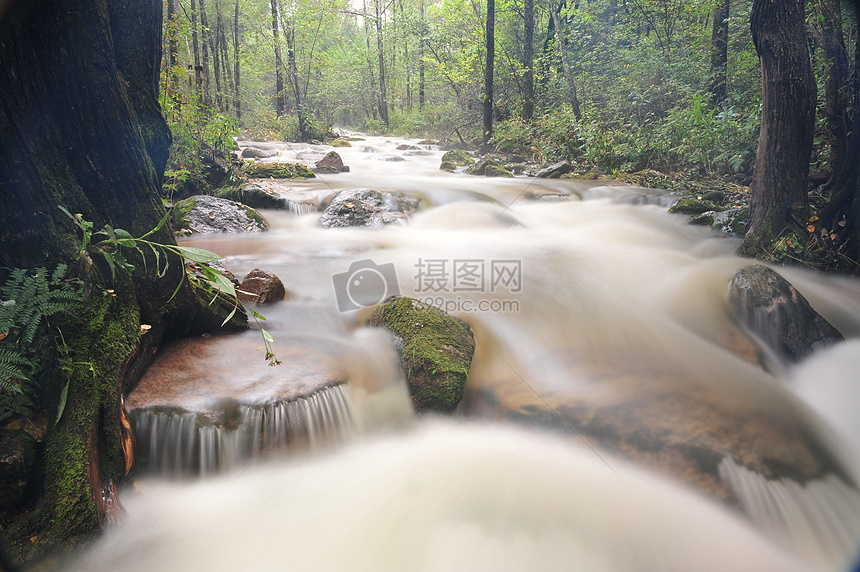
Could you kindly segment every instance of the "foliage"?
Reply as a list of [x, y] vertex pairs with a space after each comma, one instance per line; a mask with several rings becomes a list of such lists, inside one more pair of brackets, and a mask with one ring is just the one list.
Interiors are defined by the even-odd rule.
[[[38, 392], [37, 371], [38, 337], [49, 326], [51, 317], [72, 312], [79, 308], [84, 299], [80, 281], [65, 279], [68, 267], [60, 263], [51, 273], [45, 268], [39, 268], [31, 272], [25, 269], [11, 269], [8, 280], [0, 289], [2, 300], [0, 304], [0, 421], [14, 414], [27, 415], [34, 404]], [[60, 331], [54, 328], [45, 333], [62, 355], [65, 344]]]

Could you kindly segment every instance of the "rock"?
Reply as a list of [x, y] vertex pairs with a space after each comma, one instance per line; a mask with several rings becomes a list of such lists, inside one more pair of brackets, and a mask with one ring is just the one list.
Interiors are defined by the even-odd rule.
[[174, 205], [172, 213], [173, 227], [175, 231], [190, 233], [240, 232], [258, 232], [268, 229], [268, 224], [262, 216], [254, 209], [236, 201], [204, 195], [197, 195], [178, 202]]
[[439, 143], [438, 141], [431, 139], [426, 139], [421, 141], [420, 141], [416, 144], [419, 145], [423, 145], [427, 146], [432, 145], [438, 145]]
[[804, 297], [787, 281], [771, 269], [761, 265], [753, 265], [736, 272], [729, 285], [729, 304], [743, 328], [750, 332], [757, 340], [782, 358], [791, 362], [800, 361], [818, 349], [843, 340], [842, 334], [813, 309]]
[[703, 200], [712, 202], [719, 205], [724, 201], [725, 197], [725, 193], [723, 191], [715, 190], [713, 191], [709, 191], [703, 194], [702, 197]]
[[333, 174], [342, 172], [344, 166], [341, 156], [335, 151], [331, 151], [316, 162], [314, 171], [316, 172]]
[[358, 150], [362, 153], [378, 153], [379, 151], [380, 150], [375, 147], [371, 146], [363, 146]]
[[391, 154], [375, 154], [368, 158], [375, 160], [386, 162], [399, 162], [407, 160], [400, 156]]
[[351, 143], [346, 139], [344, 138], [337, 138], [329, 143], [330, 146], [335, 147], [352, 147]]
[[403, 153], [404, 156], [431, 156], [435, 154], [431, 151], [422, 150], [410, 150]]
[[316, 176], [305, 165], [298, 163], [253, 163], [245, 166], [244, 169], [245, 174], [250, 178], [300, 179], [314, 178]]
[[443, 161], [440, 166], [440, 170], [446, 171], [453, 172], [457, 169], [455, 164], [448, 161]]
[[256, 159], [268, 157], [272, 156], [272, 153], [267, 153], [261, 150], [252, 147], [248, 147], [241, 151], [241, 158], [252, 159]]
[[507, 163], [515, 164], [519, 164], [527, 162], [526, 161], [526, 159], [522, 156], [517, 154], [513, 154], [507, 157]]
[[396, 150], [401, 151], [414, 150], [418, 150], [419, 148], [414, 145], [406, 144], [402, 144], [398, 146], [397, 145]]
[[540, 169], [536, 174], [536, 177], [540, 178], [557, 179], [573, 170], [572, 166], [567, 161], [563, 161], [552, 164]]
[[414, 409], [419, 414], [429, 412], [452, 413], [462, 399], [475, 347], [474, 336], [469, 325], [437, 308], [408, 297], [391, 297], [375, 309], [370, 319], [371, 325], [389, 329], [395, 336]]
[[266, 186], [264, 183], [251, 181], [243, 184], [238, 187], [232, 187], [218, 193], [218, 198], [228, 199], [254, 208], [275, 209], [288, 209], [287, 201], [280, 195]]
[[466, 169], [465, 173], [473, 175], [485, 175], [486, 169], [489, 166], [500, 166], [496, 160], [489, 156], [485, 156], [480, 158], [477, 162]]
[[499, 166], [492, 165], [488, 165], [485, 169], [484, 176], [491, 177], [515, 177], [512, 173], [503, 167]]
[[286, 291], [283, 283], [277, 276], [270, 272], [259, 269], [254, 269], [246, 275], [237, 290], [237, 296], [243, 303], [264, 304], [277, 302], [285, 299], [286, 295]]
[[713, 219], [713, 227], [724, 232], [743, 237], [746, 233], [749, 214], [749, 207], [745, 206], [741, 208], [731, 208], [714, 214]]
[[366, 141], [366, 139], [361, 137], [355, 136], [350, 136], [352, 137], [347, 137], [346, 140], [350, 142], [357, 142]]
[[715, 211], [707, 211], [707, 212], [695, 215], [691, 217], [688, 223], [692, 225], [703, 226], [713, 226], [715, 221]]
[[385, 225], [406, 220], [413, 213], [417, 210], [420, 204], [420, 198], [406, 194], [384, 191], [380, 192], [372, 189], [357, 189], [342, 192], [336, 196], [322, 214], [319, 220], [320, 225], [327, 228], [354, 226], [366, 226], [379, 229]]
[[826, 183], [831, 177], [831, 171], [824, 169], [813, 172], [809, 175], [809, 179], [810, 183], [813, 187], [816, 187]]
[[305, 149], [305, 150], [298, 152], [295, 158], [306, 163], [314, 164], [323, 158], [326, 154], [325, 152], [317, 150], [311, 149]]
[[670, 213], [675, 213], [691, 215], [712, 211], [717, 211], [721, 210], [719, 205], [709, 201], [692, 198], [688, 198], [680, 200], [668, 209]]
[[34, 481], [35, 445], [31, 437], [22, 431], [15, 431], [3, 429], [0, 433], [0, 508], [9, 508], [20, 504], [26, 497]]
[[467, 152], [457, 149], [453, 149], [444, 153], [441, 159], [442, 162], [449, 162], [456, 166], [466, 166], [474, 164], [474, 160], [472, 158]]

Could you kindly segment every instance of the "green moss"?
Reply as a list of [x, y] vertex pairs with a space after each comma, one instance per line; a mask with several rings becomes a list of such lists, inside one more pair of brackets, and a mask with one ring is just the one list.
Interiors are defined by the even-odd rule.
[[452, 412], [462, 398], [474, 350], [474, 337], [470, 328], [466, 323], [447, 314], [440, 309], [407, 297], [397, 297], [388, 300], [378, 307], [371, 318], [371, 325], [386, 327], [402, 341], [401, 358], [413, 403], [417, 412], [433, 411], [447, 413]]
[[710, 201], [688, 198], [679, 201], [668, 210], [672, 213], [689, 214], [687, 215], [699, 214], [710, 211], [717, 211], [721, 210], [719, 206]]
[[249, 163], [244, 168], [244, 173], [250, 178], [300, 179], [304, 179], [315, 178], [315, 174], [304, 165], [299, 163]]
[[452, 149], [444, 154], [441, 159], [443, 163], [448, 162], [458, 166], [465, 166], [472, 165], [474, 161], [469, 154], [464, 151], [456, 149]]
[[329, 143], [330, 146], [337, 147], [352, 147], [351, 143], [346, 139], [344, 138], [337, 138]]
[[440, 166], [440, 170], [446, 171], [453, 172], [457, 169], [455, 164], [448, 161], [443, 161]]
[[257, 211], [250, 207], [246, 207], [245, 212], [249, 219], [255, 222], [264, 228], [268, 228], [268, 223]]
[[[492, 165], [488, 165], [485, 169], [484, 174], [488, 177], [506, 177], [513, 178], [514, 176], [511, 172], [500, 166]], [[556, 177], [558, 176], [556, 173]]]

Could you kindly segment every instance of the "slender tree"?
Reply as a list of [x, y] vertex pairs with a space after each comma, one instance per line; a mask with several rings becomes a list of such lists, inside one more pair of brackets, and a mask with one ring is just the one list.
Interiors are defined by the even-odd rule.
[[211, 71], [209, 63], [209, 45], [206, 39], [206, 32], [207, 24], [206, 19], [205, 4], [204, 0], [198, 0], [198, 4], [200, 12], [201, 40], [202, 46], [203, 73], [204, 83], [204, 94], [203, 98], [205, 107], [210, 107], [212, 104], [211, 79]]
[[522, 63], [524, 68], [523, 89], [523, 101], [522, 118], [527, 121], [532, 119], [534, 112], [534, 73], [533, 69], [534, 49], [534, 0], [525, 0], [524, 7], [524, 25], [523, 58]]
[[581, 120], [581, 112], [577, 92], [570, 65], [566, 39], [562, 22], [560, 16], [560, 3], [553, 2], [551, 9], [551, 16], [553, 20], [556, 33], [556, 42], [562, 63], [563, 71], [568, 89], [568, 100], [577, 120]]
[[192, 38], [194, 65], [195, 79], [195, 94], [198, 107], [203, 101], [203, 68], [201, 64], [200, 57], [199, 41], [198, 37], [197, 8], [196, 0], [191, 0], [191, 8]]
[[377, 48], [379, 75], [379, 80], [378, 105], [380, 118], [386, 128], [389, 126], [389, 117], [386, 84], [385, 64], [382, 25], [383, 21], [382, 0], [375, 0], [376, 20], [375, 18], [376, 30]]
[[233, 37], [234, 47], [234, 107], [237, 120], [241, 122], [242, 117], [240, 99], [240, 60], [239, 55], [240, 51], [239, 46], [239, 0], [236, 0], [235, 4], [234, 17]]
[[483, 129], [482, 148], [484, 152], [488, 152], [493, 132], [493, 83], [495, 56], [495, 0], [487, 0], [486, 23], [486, 57], [484, 81], [483, 116]]
[[754, 0], [750, 17], [753, 42], [760, 61], [762, 77], [762, 119], [753, 180], [748, 231], [739, 252], [749, 256], [763, 255], [781, 234], [790, 229], [805, 229], [808, 213], [807, 182], [814, 132], [816, 89], [806, 39], [804, 0]]
[[167, 14], [168, 64], [169, 68], [168, 77], [168, 93], [173, 105], [178, 108], [181, 102], [181, 98], [179, 90], [179, 78], [177, 72], [179, 66], [178, 57], [178, 17], [176, 13], [175, 0], [167, 0]]
[[849, 129], [847, 109], [850, 101], [848, 52], [845, 45], [842, 21], [842, 12], [839, 0], [819, 0], [821, 12], [821, 38], [823, 51], [825, 74], [824, 80], [825, 94], [825, 115], [831, 159], [830, 163], [834, 173], [838, 177], [838, 171], [844, 167], [844, 163]]
[[277, 0], [271, 0], [271, 6], [273, 41], [275, 57], [276, 86], [275, 101], [276, 114], [279, 118], [284, 115], [286, 108], [284, 93], [283, 74], [282, 76], [283, 65], [278, 26], [278, 15]]
[[730, 0], [719, 0], [713, 14], [711, 61], [711, 81], [710, 85], [711, 99], [714, 106], [718, 105], [725, 99], [727, 91], [728, 40], [730, 7]]
[[424, 60], [425, 56], [426, 39], [425, 0], [419, 0], [419, 11], [420, 19], [419, 24], [420, 28], [418, 61], [419, 71], [419, 110], [423, 110], [425, 102], [425, 64]]

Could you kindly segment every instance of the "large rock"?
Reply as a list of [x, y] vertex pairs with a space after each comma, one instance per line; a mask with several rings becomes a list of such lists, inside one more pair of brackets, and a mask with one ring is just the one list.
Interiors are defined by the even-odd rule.
[[468, 167], [465, 171], [466, 174], [484, 176], [486, 173], [486, 169], [491, 166], [496, 167], [501, 167], [500, 163], [495, 158], [488, 156], [482, 156], [475, 164]]
[[547, 166], [539, 170], [536, 175], [539, 178], [557, 179], [563, 175], [569, 173], [573, 170], [572, 166], [567, 161], [562, 161]]
[[270, 157], [274, 155], [273, 153], [268, 153], [252, 147], [248, 147], [243, 149], [241, 153], [241, 158], [252, 159], [258, 159], [263, 158]]
[[331, 151], [315, 163], [314, 172], [324, 174], [334, 174], [339, 173], [345, 170], [345, 167], [341, 157], [336, 151]]
[[298, 179], [314, 178], [315, 176], [308, 167], [300, 163], [253, 163], [245, 166], [243, 170], [246, 175], [250, 178]]
[[238, 187], [229, 188], [218, 193], [219, 198], [229, 199], [254, 208], [273, 209], [289, 209], [287, 200], [279, 194], [267, 186], [265, 182], [255, 181], [250, 181], [242, 184]]
[[257, 211], [250, 207], [232, 200], [204, 195], [197, 195], [176, 203], [173, 208], [172, 217], [175, 231], [187, 233], [246, 232], [258, 232], [268, 229], [268, 223]]
[[781, 358], [793, 362], [800, 361], [817, 349], [844, 339], [842, 334], [813, 309], [804, 297], [788, 282], [773, 270], [761, 265], [753, 265], [738, 271], [729, 283], [729, 303], [742, 326]]
[[336, 196], [322, 214], [319, 220], [320, 225], [326, 228], [354, 226], [366, 226], [374, 228], [380, 228], [385, 225], [402, 221], [417, 210], [420, 205], [420, 198], [402, 193], [384, 191], [380, 192], [372, 189], [356, 189], [342, 192]]
[[414, 409], [419, 413], [433, 412], [450, 413], [456, 408], [463, 396], [475, 347], [474, 336], [469, 325], [437, 308], [408, 297], [391, 297], [376, 308], [370, 319], [371, 325], [389, 329], [395, 336]]
[[260, 304], [274, 303], [283, 300], [286, 296], [286, 291], [283, 283], [275, 274], [261, 269], [254, 269], [247, 274], [237, 289], [237, 295], [240, 300], [247, 303]]
[[457, 149], [452, 149], [443, 154], [441, 161], [450, 163], [456, 166], [466, 166], [471, 165], [475, 162], [467, 152]]
[[26, 497], [33, 482], [33, 468], [35, 461], [35, 444], [31, 437], [22, 431], [13, 431], [0, 429], [0, 508], [14, 507], [22, 502]]

